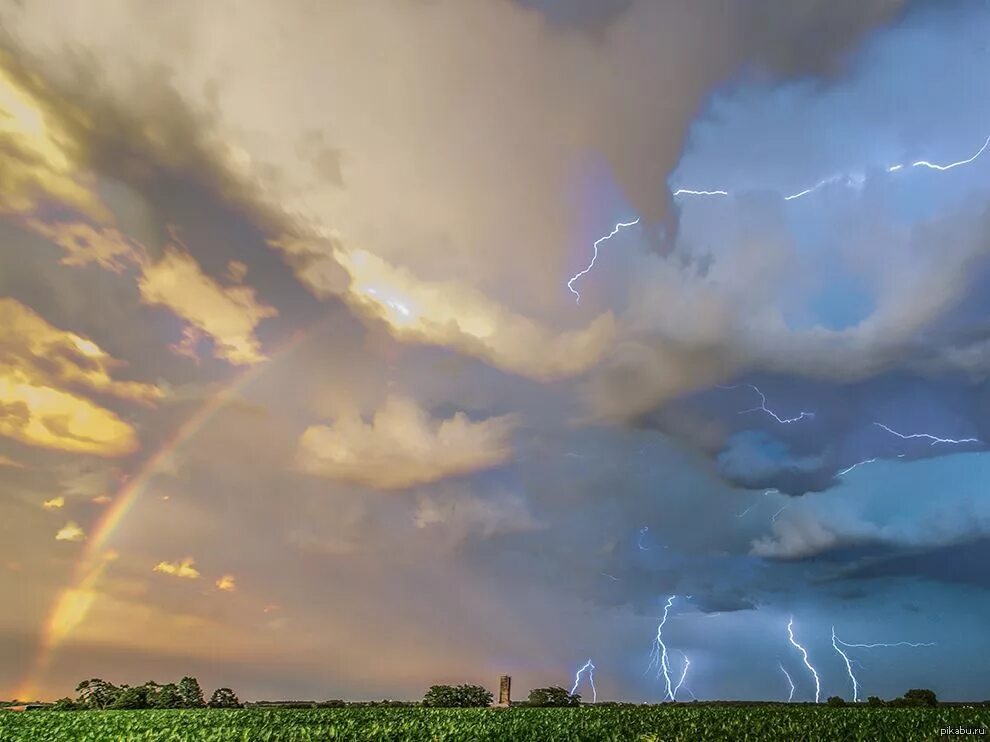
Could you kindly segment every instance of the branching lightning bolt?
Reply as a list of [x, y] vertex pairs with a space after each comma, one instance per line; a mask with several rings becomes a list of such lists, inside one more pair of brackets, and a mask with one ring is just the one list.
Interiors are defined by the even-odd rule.
[[[973, 162], [982, 156], [990, 146], [990, 135], [981, 146], [971, 157], [946, 164], [939, 164], [924, 160], [919, 160], [906, 164], [902, 163], [893, 165], [886, 168], [886, 172], [893, 173], [909, 168], [916, 168], [921, 167], [937, 171], [947, 171]], [[862, 175], [837, 174], [823, 179], [809, 187], [783, 197], [785, 201], [794, 201], [815, 192], [825, 186], [836, 183], [843, 182], [849, 185], [860, 185], [865, 181]], [[699, 196], [703, 197], [720, 196], [729, 196], [730, 192], [724, 189], [710, 190], [696, 190], [684, 188], [679, 188], [673, 192], [673, 197], [686, 196]]]
[[832, 645], [845, 662], [848, 675], [853, 683], [853, 702], [859, 701], [859, 691], [861, 687], [852, 670], [853, 664], [859, 664], [852, 660], [848, 656], [840, 647], [853, 648], [884, 648], [907, 647], [915, 648], [937, 646], [932, 642], [884, 642], [862, 643], [847, 643], [838, 638], [833, 625], [832, 630]]
[[795, 686], [791, 677], [784, 667], [779, 663], [779, 668], [786, 678], [789, 685], [789, 693], [788, 702], [792, 701], [795, 690]]
[[842, 658], [846, 666], [847, 672], [852, 682], [853, 692], [853, 703], [858, 702], [859, 698], [859, 683], [852, 670], [852, 664], [848, 656], [839, 646], [835, 632], [834, 625], [831, 631], [832, 646]]
[[820, 699], [820, 680], [817, 672], [810, 662], [807, 650], [796, 641], [793, 631], [793, 624], [794, 620], [792, 615], [787, 625], [787, 630], [789, 641], [801, 654], [805, 665], [811, 673], [815, 682], [815, 702], [818, 703]]
[[979, 439], [975, 438], [953, 439], [939, 437], [928, 433], [902, 434], [879, 422], [874, 422], [875, 425], [898, 437], [906, 440], [911, 439], [926, 439], [931, 441], [931, 445], [933, 446], [939, 443], [952, 444], [981, 443]]
[[598, 248], [600, 244], [610, 239], [618, 233], [621, 229], [633, 226], [639, 223], [639, 218], [627, 223], [620, 222], [615, 225], [610, 233], [596, 240], [593, 245], [593, 255], [591, 260], [587, 267], [570, 278], [567, 283], [568, 290], [576, 296], [576, 304], [580, 302], [580, 293], [574, 288], [573, 284], [579, 279], [591, 271], [595, 265], [598, 255]]
[[673, 700], [674, 693], [670, 675], [670, 669], [667, 648], [662, 636], [663, 628], [667, 620], [670, 608], [676, 596], [670, 595], [664, 607], [663, 614], [657, 627], [657, 632], [652, 645], [647, 672], [652, 668], [656, 667], [658, 677], [664, 677], [666, 698]]
[[761, 406], [741, 411], [737, 414], [745, 414], [753, 412], [761, 411], [766, 413], [779, 423], [784, 424], [788, 424], [796, 422], [806, 418], [814, 418], [814, 413], [803, 411], [797, 416], [792, 418], [782, 418], [766, 406], [766, 397], [759, 388], [751, 384], [737, 384], [739, 385], [725, 386], [721, 385], [717, 388], [726, 389], [736, 389], [742, 387], [750, 388], [758, 394], [761, 400]]
[[597, 703], [597, 692], [594, 681], [594, 674], [595, 666], [590, 657], [585, 664], [576, 672], [574, 682], [571, 691], [571, 695], [575, 694], [580, 683], [582, 674], [587, 673], [588, 680], [593, 693], [593, 701]]

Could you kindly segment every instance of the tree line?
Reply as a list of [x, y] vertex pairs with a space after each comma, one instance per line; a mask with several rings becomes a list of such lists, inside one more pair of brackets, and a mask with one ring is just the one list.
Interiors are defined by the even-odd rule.
[[208, 708], [240, 708], [241, 704], [234, 691], [225, 687], [216, 689], [207, 702], [197, 678], [186, 676], [177, 683], [161, 683], [150, 681], [138, 686], [123, 684], [119, 686], [99, 678], [84, 680], [76, 686], [77, 697], [73, 699], [68, 697], [60, 699], [53, 704], [53, 710], [114, 709], [171, 709]]

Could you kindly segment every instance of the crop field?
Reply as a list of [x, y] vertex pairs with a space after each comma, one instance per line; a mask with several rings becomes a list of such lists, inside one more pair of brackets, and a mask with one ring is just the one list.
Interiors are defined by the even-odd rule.
[[669, 706], [554, 709], [439, 709], [421, 708], [268, 709], [61, 712], [39, 711], [0, 713], [0, 739], [6, 742], [44, 740], [103, 742], [109, 740], [159, 742], [240, 740], [258, 742], [309, 740], [395, 740], [468, 741], [639, 740], [655, 742], [662, 740], [918, 740], [938, 738], [943, 727], [990, 729], [990, 709], [959, 707], [923, 708], [832, 708], [808, 706]]

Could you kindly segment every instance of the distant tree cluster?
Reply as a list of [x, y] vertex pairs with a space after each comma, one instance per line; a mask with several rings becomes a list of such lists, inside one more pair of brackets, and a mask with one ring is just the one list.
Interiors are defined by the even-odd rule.
[[155, 709], [212, 708], [239, 708], [241, 704], [235, 693], [229, 688], [217, 688], [207, 703], [197, 678], [186, 676], [177, 683], [161, 684], [153, 680], [139, 686], [122, 685], [118, 686], [99, 678], [94, 678], [80, 682], [76, 688], [77, 696], [74, 700], [67, 697], [58, 700], [53, 706], [53, 710], [114, 709]]
[[572, 694], [563, 688], [558, 686], [534, 689], [530, 692], [526, 705], [536, 707], [575, 707], [580, 705], [581, 694]]
[[[866, 705], [874, 707], [884, 706], [899, 707], [934, 707], [939, 704], [935, 692], [929, 689], [910, 689], [901, 697], [886, 701], [877, 696], [868, 696]], [[843, 698], [836, 696], [827, 698], [827, 706], [843, 706], [847, 703]]]
[[485, 707], [490, 706], [494, 698], [492, 693], [481, 686], [463, 684], [458, 686], [440, 685], [432, 685], [424, 697], [422, 705], [430, 707], [458, 708], [479, 707]]

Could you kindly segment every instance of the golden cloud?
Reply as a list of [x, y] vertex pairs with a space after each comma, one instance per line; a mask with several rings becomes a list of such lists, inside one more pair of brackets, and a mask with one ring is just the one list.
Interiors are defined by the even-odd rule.
[[85, 539], [85, 534], [83, 530], [77, 523], [70, 521], [57, 532], [54, 540], [63, 541], [78, 542]]
[[227, 574], [220, 577], [215, 583], [216, 586], [219, 590], [233, 592], [236, 588], [235, 576]]
[[153, 568], [153, 571], [181, 578], [190, 579], [196, 579], [201, 575], [194, 565], [194, 559], [191, 557], [187, 557], [179, 562], [170, 562], [162, 561]]
[[131, 400], [149, 403], [164, 396], [164, 392], [156, 386], [142, 383], [117, 381], [110, 377], [111, 369], [125, 365], [122, 361], [114, 359], [88, 338], [54, 327], [28, 307], [11, 298], [0, 298], [0, 376], [21, 375], [31, 382], [41, 385], [73, 385]]
[[[253, 288], [242, 285], [224, 287], [211, 277], [205, 274], [193, 256], [179, 247], [169, 246], [159, 261], [146, 267], [138, 282], [143, 302], [167, 307], [195, 328], [213, 339], [215, 355], [237, 365], [253, 364], [266, 360], [254, 331], [260, 321], [278, 314], [276, 309], [257, 300]], [[181, 348], [188, 352], [190, 339], [186, 334]]]
[[0, 54], [0, 212], [23, 214], [34, 211], [41, 201], [48, 199], [55, 200], [98, 220], [110, 219], [106, 208], [94, 193], [92, 176], [82, 170], [80, 153], [71, 136], [36, 93], [41, 88], [37, 79], [18, 78], [10, 71], [9, 58]]
[[131, 266], [140, 265], [146, 262], [146, 255], [143, 247], [112, 227], [97, 227], [83, 221], [46, 223], [36, 218], [29, 218], [24, 221], [25, 225], [38, 234], [52, 241], [67, 253], [60, 262], [64, 265], [72, 267], [81, 267], [91, 264], [95, 264], [102, 268], [119, 274]]
[[61, 509], [65, 503], [65, 499], [61, 496], [57, 496], [57, 497], [47, 500], [42, 503], [42, 507], [47, 510], [54, 510]]
[[134, 429], [111, 411], [85, 398], [74, 390], [79, 387], [148, 404], [163, 395], [162, 390], [153, 385], [115, 380], [110, 375], [110, 369], [123, 364], [111, 357], [91, 340], [51, 325], [30, 309], [14, 299], [2, 298], [0, 304], [0, 434], [30, 445], [113, 457], [129, 454], [138, 447]]
[[512, 453], [509, 438], [516, 424], [513, 415], [494, 417], [473, 423], [462, 411], [444, 420], [433, 419], [412, 399], [390, 396], [368, 424], [356, 413], [339, 416], [332, 425], [311, 426], [302, 434], [297, 461], [302, 469], [310, 473], [362, 484], [381, 489], [398, 489], [497, 466], [509, 459]]
[[[507, 372], [541, 380], [551, 380], [580, 374], [598, 362], [616, 335], [616, 324], [612, 313], [602, 313], [583, 329], [560, 332], [513, 312], [467, 285], [457, 281], [427, 282], [365, 250], [347, 250], [329, 244], [315, 246], [301, 241], [284, 240], [271, 243], [286, 255], [300, 281], [320, 298], [341, 293], [346, 301], [363, 315], [385, 322], [393, 336], [401, 340], [447, 346], [485, 361]], [[341, 268], [346, 277], [341, 281]]]

